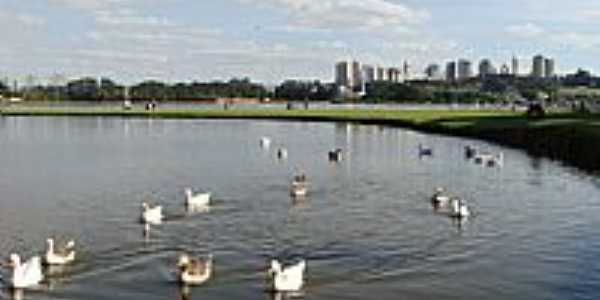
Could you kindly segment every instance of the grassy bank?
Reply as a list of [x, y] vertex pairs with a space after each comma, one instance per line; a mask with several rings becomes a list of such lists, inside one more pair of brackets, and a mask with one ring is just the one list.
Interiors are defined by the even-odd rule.
[[246, 110], [168, 110], [160, 109], [155, 112], [140, 110], [125, 111], [117, 107], [111, 108], [56, 108], [10, 107], [3, 110], [4, 116], [91, 116], [181, 119], [203, 118], [226, 119], [262, 119], [314, 121], [354, 122], [406, 127], [429, 132], [483, 139], [504, 145], [524, 149], [534, 155], [557, 159], [586, 170], [595, 172], [600, 171], [600, 115], [554, 114], [540, 120], [529, 119], [518, 113], [499, 111], [469, 111], [461, 110], [451, 111], [447, 110], [439, 111], [359, 110], [268, 110], [264, 109]]

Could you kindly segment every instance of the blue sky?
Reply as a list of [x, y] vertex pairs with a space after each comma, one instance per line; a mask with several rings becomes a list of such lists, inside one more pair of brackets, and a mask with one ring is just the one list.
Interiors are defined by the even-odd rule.
[[275, 83], [287, 78], [332, 80], [334, 61], [353, 58], [365, 63], [386, 66], [399, 66], [408, 60], [413, 75], [419, 75], [428, 63], [444, 63], [450, 59], [465, 58], [477, 61], [483, 58], [491, 58], [497, 66], [509, 62], [513, 54], [520, 58], [523, 74], [529, 71], [531, 56], [540, 53], [555, 58], [559, 72], [570, 72], [582, 66], [597, 73], [600, 53], [600, 0], [563, 1], [555, 0], [0, 0], [0, 77], [21, 78], [33, 73], [37, 82], [82, 76], [106, 76], [127, 82], [155, 79], [170, 81], [226, 79], [236, 76], [247, 76], [260, 81]]

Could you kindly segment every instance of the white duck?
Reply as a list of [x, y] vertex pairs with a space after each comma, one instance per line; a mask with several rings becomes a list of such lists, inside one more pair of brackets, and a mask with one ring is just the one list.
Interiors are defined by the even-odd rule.
[[487, 164], [488, 161], [493, 159], [495, 157], [491, 154], [487, 153], [479, 153], [474, 156], [474, 162], [477, 164], [483, 164], [481, 165]]
[[162, 223], [163, 216], [162, 211], [162, 206], [158, 205], [151, 207], [147, 202], [143, 202], [142, 205], [142, 212], [141, 219], [143, 223], [151, 224], [153, 225], [157, 225]]
[[502, 167], [504, 159], [504, 156], [502, 152], [498, 154], [489, 158], [486, 162], [486, 165], [489, 167]]
[[301, 174], [294, 177], [291, 184], [290, 191], [291, 196], [296, 197], [301, 197], [306, 196], [308, 190], [306, 177], [305, 174]]
[[262, 148], [266, 149], [270, 147], [271, 143], [271, 142], [270, 138], [266, 137], [262, 137], [260, 140], [260, 144], [261, 148]]
[[70, 263], [74, 261], [76, 252], [74, 251], [75, 243], [73, 240], [69, 241], [63, 248], [57, 250], [55, 247], [54, 240], [51, 238], [47, 238], [47, 245], [44, 263], [48, 265], [65, 265]]
[[179, 278], [180, 283], [188, 285], [199, 285], [205, 282], [210, 279], [212, 273], [213, 263], [213, 257], [211, 253], [206, 260], [194, 259], [190, 258], [188, 254], [182, 254], [179, 258], [177, 266], [179, 269]]
[[201, 193], [193, 194], [192, 190], [190, 188], [186, 188], [185, 190], [186, 200], [186, 205], [189, 207], [206, 207], [210, 205], [210, 201], [211, 195], [210, 193]]
[[35, 256], [29, 259], [26, 263], [22, 263], [19, 255], [15, 254], [10, 254], [10, 263], [9, 265], [13, 270], [11, 286], [16, 289], [21, 289], [34, 287], [38, 285], [43, 279], [41, 260], [39, 256]]
[[301, 290], [304, 284], [304, 274], [306, 267], [306, 263], [303, 259], [295, 265], [290, 266], [283, 268], [281, 264], [276, 260], [271, 260], [271, 266], [267, 273], [269, 281], [270, 288], [274, 291], [279, 292], [295, 292]]
[[457, 218], [468, 218], [471, 214], [471, 213], [466, 203], [461, 199], [457, 198], [453, 198], [451, 201], [451, 206], [450, 217]]
[[431, 198], [433, 205], [440, 206], [447, 206], [450, 202], [450, 197], [449, 195], [445, 193], [445, 189], [444, 188], [438, 187]]

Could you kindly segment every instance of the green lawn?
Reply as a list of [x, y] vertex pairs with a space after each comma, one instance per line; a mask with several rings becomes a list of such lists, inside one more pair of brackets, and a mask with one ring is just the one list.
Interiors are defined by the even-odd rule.
[[178, 118], [215, 118], [302, 120], [307, 121], [341, 121], [375, 123], [404, 126], [427, 129], [454, 130], [496, 130], [520, 128], [540, 128], [571, 127], [580, 129], [584, 128], [597, 137], [600, 120], [600, 115], [553, 114], [544, 119], [534, 120], [526, 118], [523, 114], [506, 111], [488, 110], [371, 110], [337, 110], [333, 109], [319, 110], [280, 110], [276, 109], [210, 110], [203, 110], [159, 109], [154, 112], [149, 112], [140, 108], [126, 111], [118, 107], [103, 108], [99, 107], [86, 108], [60, 107], [53, 108], [43, 107], [16, 107], [3, 108], [3, 114], [9, 116], [88, 116], [127, 117]]

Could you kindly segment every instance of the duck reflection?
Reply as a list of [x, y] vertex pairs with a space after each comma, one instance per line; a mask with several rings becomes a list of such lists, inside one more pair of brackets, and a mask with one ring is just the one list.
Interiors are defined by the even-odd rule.
[[23, 300], [24, 298], [24, 291], [21, 289], [11, 289], [10, 292], [10, 299], [13, 300]]
[[191, 291], [190, 287], [184, 284], [182, 284], [179, 289], [179, 294], [177, 299], [180, 300], [190, 300], [191, 298]]
[[297, 291], [299, 292], [269, 292], [267, 295], [267, 300], [286, 300], [302, 298], [305, 297], [304, 292]]
[[202, 205], [186, 205], [186, 213], [188, 216], [201, 213], [206, 213], [210, 212], [210, 206]]

